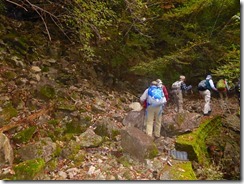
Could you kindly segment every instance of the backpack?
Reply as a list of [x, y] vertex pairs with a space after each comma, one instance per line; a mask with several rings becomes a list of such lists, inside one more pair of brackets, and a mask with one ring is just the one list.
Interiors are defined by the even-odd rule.
[[153, 106], [159, 106], [164, 105], [165, 102], [166, 104], [166, 99], [163, 92], [161, 87], [154, 86], [150, 86], [148, 90], [148, 93], [147, 104]]
[[225, 81], [222, 79], [221, 79], [218, 81], [216, 86], [219, 91], [221, 91], [225, 90], [226, 86]]
[[203, 80], [201, 81], [200, 81], [197, 88], [199, 91], [203, 91], [207, 89], [208, 89], [207, 86], [207, 80]]
[[182, 81], [177, 81], [172, 84], [172, 89], [180, 89]]

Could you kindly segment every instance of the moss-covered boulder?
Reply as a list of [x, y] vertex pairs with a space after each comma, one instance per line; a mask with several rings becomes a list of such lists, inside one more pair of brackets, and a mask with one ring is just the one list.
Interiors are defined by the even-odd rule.
[[6, 104], [3, 108], [3, 112], [2, 110], [1, 115], [2, 116], [4, 120], [9, 120], [13, 117], [17, 116], [18, 115], [18, 111], [15, 109], [11, 103]]
[[39, 91], [39, 93], [40, 97], [44, 99], [44, 100], [53, 99], [54, 99], [56, 95], [56, 91], [55, 90], [52, 86], [48, 85], [45, 85], [41, 87]]
[[58, 149], [59, 149], [55, 143], [48, 137], [44, 138], [41, 138], [41, 140], [35, 143], [31, 143], [26, 145], [22, 147], [17, 151], [22, 161], [23, 160], [29, 160], [37, 158], [41, 158], [45, 160], [45, 162], [49, 161], [54, 157], [56, 156], [57, 150]]
[[166, 164], [162, 171], [162, 175], [160, 176], [160, 180], [181, 180], [179, 181], [186, 180], [197, 180], [196, 176], [193, 170], [191, 162], [187, 161], [186, 162], [178, 161], [173, 161], [171, 166]]
[[17, 143], [25, 143], [29, 141], [35, 133], [37, 128], [36, 126], [31, 126], [33, 127], [30, 127], [16, 134], [13, 138], [13, 140]]
[[222, 124], [221, 119], [222, 118], [218, 116], [212, 119], [208, 119], [201, 123], [199, 127], [195, 130], [193, 132], [178, 136], [176, 140], [176, 144], [175, 145], [176, 149], [181, 151], [185, 151], [189, 154], [188, 155], [189, 160], [193, 160], [198, 162], [201, 164], [208, 165], [209, 163], [209, 158], [207, 150], [207, 147], [205, 143], [206, 138], [214, 133]]
[[78, 136], [77, 135], [77, 140], [76, 140], [82, 148], [83, 147], [97, 147], [101, 145], [103, 140], [103, 138], [95, 133], [93, 129], [89, 128], [86, 131]]
[[43, 159], [39, 158], [31, 160], [27, 160], [18, 164], [13, 167], [15, 174], [11, 179], [14, 180], [35, 180], [38, 175], [41, 174], [45, 167], [45, 161]]

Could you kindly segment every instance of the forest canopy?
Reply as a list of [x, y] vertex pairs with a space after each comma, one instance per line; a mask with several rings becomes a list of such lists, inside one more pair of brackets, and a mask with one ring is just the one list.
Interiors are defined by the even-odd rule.
[[17, 19], [28, 21], [41, 21], [47, 33], [47, 37], [50, 41], [54, 40], [57, 34], [51, 31], [50, 26], [56, 26], [61, 36], [68, 42], [80, 45], [81, 62], [95, 62], [104, 67], [108, 71], [114, 74], [117, 78], [122, 79], [126, 76], [132, 73], [148, 78], [155, 77], [164, 79], [165, 84], [169, 84], [181, 74], [185, 75], [195, 83], [210, 73], [217, 77], [224, 77], [233, 82], [237, 80], [240, 76], [240, 2], [235, 0], [123, 0], [68, 0], [60, 1], [54, 0], [46, 1], [42, 0], [38, 1], [20, 0], [0, 0], [0, 9], [1, 13]]

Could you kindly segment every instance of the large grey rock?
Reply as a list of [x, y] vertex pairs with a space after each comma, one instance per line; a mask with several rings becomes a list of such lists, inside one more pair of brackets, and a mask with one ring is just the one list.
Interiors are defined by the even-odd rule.
[[82, 147], [97, 147], [101, 144], [103, 139], [102, 138], [102, 137], [96, 134], [92, 128], [88, 128], [86, 131], [79, 136], [76, 137], [76, 142], [78, 142], [78, 144]]
[[9, 140], [7, 136], [5, 135], [6, 134], [0, 133], [0, 166], [5, 164], [7, 163], [11, 165], [12, 165], [14, 158], [13, 154], [13, 150]]
[[28, 144], [22, 147], [18, 150], [18, 152], [20, 156], [23, 161], [28, 160], [34, 159], [37, 158], [43, 158], [45, 161], [46, 162], [50, 161], [54, 155], [54, 154], [56, 151], [56, 143], [55, 143], [50, 139], [52, 138], [46, 137], [48, 138], [43, 138], [39, 141], [35, 143]]
[[125, 117], [122, 122], [123, 125], [129, 127], [135, 127], [141, 130], [143, 130], [144, 126], [145, 116], [145, 110], [143, 109], [139, 111], [133, 111], [133, 110], [129, 112], [128, 113]]
[[201, 116], [201, 115], [197, 113], [193, 113], [186, 112], [182, 113], [172, 114], [167, 114], [163, 115], [163, 120], [161, 132], [161, 135], [166, 136], [173, 136], [182, 134], [187, 132], [191, 132], [194, 129], [198, 127], [200, 122], [199, 119]]
[[134, 158], [140, 161], [143, 161], [148, 158], [150, 159], [154, 157], [158, 154], [158, 150], [155, 144], [154, 143], [152, 138], [140, 130], [136, 128], [132, 127], [127, 127], [121, 130], [121, 145], [124, 151], [128, 153]]

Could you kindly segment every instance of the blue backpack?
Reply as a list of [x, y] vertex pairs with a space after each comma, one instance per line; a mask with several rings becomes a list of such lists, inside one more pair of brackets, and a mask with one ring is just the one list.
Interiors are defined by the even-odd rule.
[[164, 105], [165, 102], [166, 104], [166, 99], [164, 95], [163, 91], [161, 87], [154, 86], [150, 86], [148, 90], [148, 93], [147, 104], [151, 106], [159, 106]]

